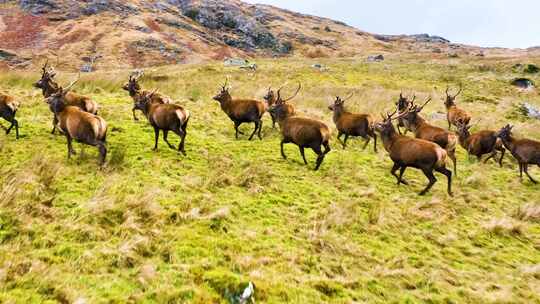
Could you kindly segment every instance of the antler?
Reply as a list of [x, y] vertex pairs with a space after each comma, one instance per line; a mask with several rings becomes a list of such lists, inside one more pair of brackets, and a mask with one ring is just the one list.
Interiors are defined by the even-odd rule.
[[416, 100], [416, 96], [417, 95], [413, 94], [413, 97], [411, 101], [410, 100], [411, 103], [415, 101]]
[[293, 99], [294, 98], [295, 98], [301, 89], [301, 84], [300, 81], [297, 89], [295, 93], [290, 97], [282, 101], [285, 102], [286, 102]]
[[48, 57], [43, 67], [42, 68], [43, 74], [45, 74], [47, 72], [48, 62]]
[[222, 87], [223, 89], [224, 90], [225, 90], [229, 82], [229, 78], [227, 75], [226, 78], [225, 82]]
[[445, 94], [448, 96], [446, 97], [450, 97], [449, 92], [449, 88], [448, 84], [445, 92]]
[[418, 108], [418, 112], [422, 110], [432, 99], [431, 95], [424, 103], [423, 105]]
[[135, 81], [139, 79], [139, 78], [143, 76], [144, 72], [141, 70], [135, 70], [134, 73], [133, 71], [129, 77], [129, 80], [133, 80]]
[[66, 88], [61, 91], [66, 92], [67, 92], [79, 81], [80, 77], [80, 73], [79, 71], [78, 75], [77, 79], [76, 79], [69, 84]]
[[462, 85], [460, 82], [459, 90], [457, 94], [453, 96], [455, 97], [452, 98], [456, 98], [459, 94], [460, 95], [463, 89], [462, 86]]
[[342, 102], [344, 102], [348, 100], [354, 96], [354, 92], [351, 92], [346, 98], [342, 99]]

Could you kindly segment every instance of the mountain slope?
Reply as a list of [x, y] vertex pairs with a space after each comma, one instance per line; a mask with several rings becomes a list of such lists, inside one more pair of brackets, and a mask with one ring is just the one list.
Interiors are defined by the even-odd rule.
[[409, 36], [394, 36], [374, 35], [356, 29], [338, 21], [301, 14], [266, 5], [252, 5], [236, 0], [219, 1], [213, 0], [158, 0], [154, 1], [132, 0], [127, 1], [109, 0], [76, 1], [72, 0], [9, 0], [0, 5], [0, 51], [14, 55], [8, 58], [0, 55], [0, 59], [12, 66], [19, 66], [31, 58], [40, 62], [45, 58], [58, 58], [57, 65], [73, 68], [95, 62], [98, 68], [142, 67], [161, 64], [188, 63], [237, 56], [248, 57], [271, 56], [342, 57], [350, 57], [371, 52], [428, 52], [438, 56], [446, 56], [450, 53], [475, 54], [484, 52], [478, 48], [453, 44], [442, 38], [423, 35]]

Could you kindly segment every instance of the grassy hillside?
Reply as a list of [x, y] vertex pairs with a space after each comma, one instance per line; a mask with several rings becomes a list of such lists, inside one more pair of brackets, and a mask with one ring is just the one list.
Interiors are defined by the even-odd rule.
[[[540, 220], [538, 200], [540, 186], [519, 180], [516, 162], [507, 156], [502, 169], [494, 162], [483, 164], [469, 159], [459, 147], [458, 177], [454, 180], [454, 198], [447, 196], [443, 176], [426, 197], [416, 196], [428, 181], [412, 168], [405, 175], [412, 185], [397, 187], [390, 173], [391, 163], [381, 144], [376, 155], [371, 148], [361, 151], [362, 141], [356, 140], [343, 151], [333, 136], [332, 150], [318, 172], [313, 172], [314, 154], [308, 153], [309, 167], [303, 165], [296, 146], [287, 146], [288, 161], [279, 155], [279, 132], [271, 129], [269, 116], [265, 116], [264, 141], [234, 140], [233, 125], [212, 99], [227, 74], [231, 76], [234, 96], [262, 98], [267, 87], [289, 82], [291, 92], [298, 80], [305, 87], [294, 103], [301, 115], [320, 118], [334, 127], [327, 107], [335, 95], [357, 92], [349, 104], [349, 109], [378, 113], [392, 108], [400, 91], [417, 93], [420, 99], [433, 94], [434, 100], [426, 109], [426, 117], [442, 126], [446, 125], [442, 97], [446, 84], [464, 83], [465, 91], [458, 104], [472, 112], [480, 127], [497, 129], [511, 121], [518, 135], [540, 139], [540, 122], [523, 118], [515, 106], [524, 99], [540, 107], [540, 98], [536, 92], [519, 92], [507, 84], [514, 76], [511, 61], [482, 59], [475, 61], [426, 61], [414, 58], [397, 58], [378, 64], [367, 64], [351, 59], [321, 61], [331, 69], [323, 73], [309, 67], [314, 62], [302, 60], [261, 61], [259, 71], [253, 75], [217, 64], [173, 66], [147, 70], [142, 84], [147, 88], [157, 87], [193, 112], [186, 144], [187, 158], [161, 144], [158, 152], [152, 152], [153, 133], [145, 119], [135, 123], [131, 117], [132, 101], [121, 87], [130, 71], [103, 72], [83, 75], [76, 91], [93, 96], [101, 105], [100, 114], [109, 122], [109, 154], [107, 167], [99, 169], [96, 149], [75, 144], [78, 155], [68, 161], [64, 137], [50, 134], [52, 117], [39, 92], [30, 85], [39, 75], [13, 72], [0, 74], [0, 89], [19, 97], [22, 105], [19, 115], [22, 139], [0, 134], [0, 302], [95, 303], [115, 302], [228, 303], [251, 281], [255, 283], [257, 303], [540, 303]], [[66, 83], [75, 75], [60, 73], [61, 83]], [[533, 168], [530, 173], [540, 178], [540, 170]]]

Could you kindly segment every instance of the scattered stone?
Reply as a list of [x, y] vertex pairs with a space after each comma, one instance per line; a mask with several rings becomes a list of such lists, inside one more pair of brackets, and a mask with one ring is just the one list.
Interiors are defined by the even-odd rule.
[[316, 63], [318, 64], [313, 64], [311, 67], [315, 69], [318, 69], [320, 71], [325, 72], [323, 71], [328, 71], [329, 69], [328, 67], [322, 64]]
[[224, 60], [224, 65], [227, 66], [244, 66], [249, 64], [249, 61], [245, 59], [239, 58], [228, 58]]
[[521, 104], [520, 109], [523, 115], [527, 116], [527, 117], [540, 120], [540, 110], [533, 105], [527, 102], [525, 102]]
[[452, 53], [448, 53], [448, 57], [451, 58], [459, 58], [459, 55], [457, 53], [453, 52]]
[[534, 83], [532, 80], [525, 78], [516, 78], [510, 83], [513, 85], [520, 88], [525, 89], [530, 89], [534, 87]]
[[379, 62], [384, 61], [384, 56], [381, 54], [377, 54], [379, 55], [371, 55], [367, 57], [367, 61], [370, 62]]

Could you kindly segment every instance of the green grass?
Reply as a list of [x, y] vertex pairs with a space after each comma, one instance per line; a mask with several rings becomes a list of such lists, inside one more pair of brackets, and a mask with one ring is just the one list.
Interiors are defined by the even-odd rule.
[[[446, 122], [436, 112], [444, 113], [442, 97], [446, 84], [464, 83], [465, 93], [457, 102], [482, 121], [478, 125], [495, 129], [514, 121], [517, 135], [540, 139], [540, 122], [519, 117], [514, 105], [523, 100], [540, 105], [537, 92], [522, 93], [507, 85], [514, 75], [511, 60], [461, 61], [458, 65], [414, 58], [395, 58], [380, 64], [367, 64], [351, 59], [321, 61], [331, 69], [326, 74], [311, 69], [312, 60], [261, 60], [257, 74], [253, 75], [214, 64], [155, 68], [146, 72], [145, 88], [157, 87], [193, 112], [186, 143], [187, 158], [161, 144], [158, 152], [152, 152], [153, 133], [145, 119], [135, 123], [131, 117], [132, 100], [120, 87], [127, 78], [128, 71], [100, 72], [83, 76], [76, 90], [92, 96], [101, 106], [99, 114], [109, 122], [109, 164], [99, 170], [96, 148], [75, 145], [78, 155], [67, 161], [65, 137], [50, 134], [52, 118], [38, 90], [30, 88], [38, 74], [18, 72], [0, 74], [0, 89], [17, 96], [23, 105], [18, 115], [23, 137], [16, 142], [13, 135], [0, 137], [0, 303], [61, 303], [84, 299], [89, 303], [129, 302], [146, 303], [229, 303], [251, 280], [255, 285], [255, 299], [261, 303], [539, 303], [540, 225], [537, 213], [525, 211], [538, 205], [539, 186], [519, 181], [515, 160], [506, 157], [503, 169], [493, 162], [486, 164], [469, 161], [461, 147], [458, 154], [458, 177], [454, 180], [455, 198], [447, 197], [443, 176], [426, 197], [416, 196], [428, 181], [412, 168], [405, 175], [413, 185], [397, 187], [390, 173], [391, 163], [381, 144], [376, 155], [370, 147], [362, 152], [360, 140], [354, 140], [347, 150], [342, 150], [334, 136], [331, 151], [318, 173], [313, 171], [315, 154], [308, 153], [309, 167], [303, 165], [296, 146], [287, 146], [288, 161], [279, 155], [279, 134], [266, 115], [263, 141], [234, 140], [233, 125], [212, 98], [227, 75], [231, 77], [234, 96], [262, 98], [269, 85], [276, 87], [288, 80], [291, 92], [298, 80], [305, 87], [294, 103], [301, 115], [323, 119], [333, 126], [327, 106], [335, 95], [356, 92], [348, 108], [377, 113], [391, 109], [400, 91], [417, 93], [421, 99], [432, 93], [434, 101], [426, 107], [426, 117], [444, 127]], [[67, 83], [74, 74], [61, 73], [60, 82]], [[169, 75], [168, 79], [158, 83], [152, 75]], [[540, 171], [534, 167], [532, 174], [540, 177]]]

